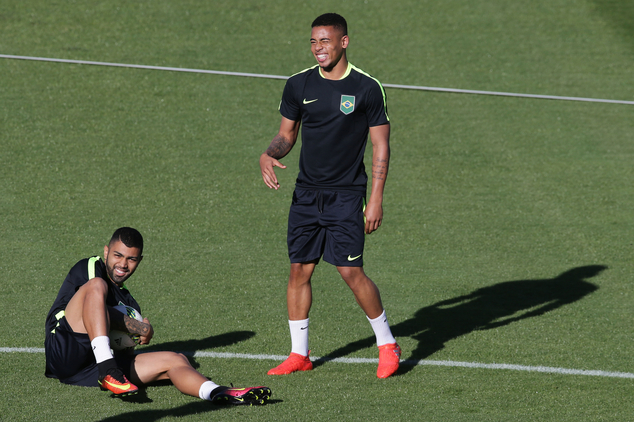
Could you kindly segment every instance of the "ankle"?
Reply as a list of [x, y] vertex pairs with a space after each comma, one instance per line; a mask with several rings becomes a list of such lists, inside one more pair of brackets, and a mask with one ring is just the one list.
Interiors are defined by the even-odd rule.
[[110, 372], [114, 370], [118, 370], [118, 367], [114, 358], [112, 358], [103, 361], [97, 364], [99, 372], [100, 377], [102, 378], [109, 374]]

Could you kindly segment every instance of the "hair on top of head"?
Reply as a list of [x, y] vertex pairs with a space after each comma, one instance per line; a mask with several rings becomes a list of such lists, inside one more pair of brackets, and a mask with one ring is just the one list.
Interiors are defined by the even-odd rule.
[[143, 248], [143, 238], [139, 231], [133, 228], [127, 227], [121, 227], [115, 231], [110, 240], [109, 244], [110, 246], [113, 242], [120, 241], [129, 248], [138, 248], [142, 254]]
[[327, 13], [321, 15], [314, 20], [311, 26], [312, 28], [320, 26], [331, 26], [342, 31], [343, 35], [347, 35], [347, 23], [345, 19], [340, 15], [336, 13]]

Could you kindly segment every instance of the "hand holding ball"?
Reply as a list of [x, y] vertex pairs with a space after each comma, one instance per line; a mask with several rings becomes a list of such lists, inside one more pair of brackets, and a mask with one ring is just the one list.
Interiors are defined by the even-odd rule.
[[[137, 335], [114, 329], [109, 332], [110, 344], [111, 349], [115, 351], [132, 350], [135, 346], [139, 344], [139, 336]], [[139, 321], [143, 322], [143, 318], [137, 310], [131, 307], [124, 305], [119, 305], [114, 307], [114, 309], [126, 315]]]

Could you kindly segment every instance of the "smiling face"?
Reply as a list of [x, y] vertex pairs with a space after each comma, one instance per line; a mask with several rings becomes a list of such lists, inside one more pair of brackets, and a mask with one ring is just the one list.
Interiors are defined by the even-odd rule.
[[345, 53], [349, 42], [348, 36], [344, 35], [342, 31], [332, 26], [317, 26], [312, 28], [311, 37], [311, 50], [319, 65], [324, 72], [333, 72], [338, 74], [346, 71], [348, 65]]
[[130, 248], [120, 241], [115, 241], [110, 243], [110, 245], [104, 247], [104, 258], [108, 275], [112, 282], [120, 286], [133, 274], [142, 259], [141, 250], [135, 247]]

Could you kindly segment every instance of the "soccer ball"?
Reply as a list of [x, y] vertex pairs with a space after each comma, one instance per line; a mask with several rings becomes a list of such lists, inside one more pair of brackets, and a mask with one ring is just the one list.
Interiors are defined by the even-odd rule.
[[[139, 336], [137, 335], [118, 330], [111, 330], [109, 334], [111, 349], [115, 351], [132, 350], [139, 342]], [[139, 321], [143, 321], [143, 318], [137, 310], [131, 307], [124, 305], [118, 305], [113, 308], [127, 315], [132, 318], [134, 318]]]

